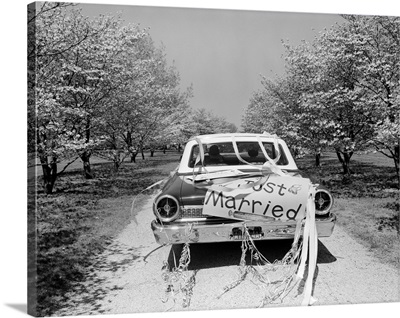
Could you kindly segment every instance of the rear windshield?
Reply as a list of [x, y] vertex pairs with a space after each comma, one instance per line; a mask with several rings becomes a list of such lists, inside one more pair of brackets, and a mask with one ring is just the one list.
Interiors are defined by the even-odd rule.
[[[235, 153], [232, 142], [222, 142], [218, 143], [203, 143], [204, 155], [204, 166], [219, 166], [242, 165], [246, 164], [238, 159]], [[267, 159], [265, 157], [258, 142], [236, 142], [240, 156], [246, 161], [255, 165], [261, 165], [265, 163]], [[199, 157], [199, 147], [197, 144], [192, 147], [191, 154], [189, 161], [189, 167], [202, 166]], [[277, 158], [278, 154], [272, 142], [263, 142], [262, 144], [269, 157], [273, 159]], [[276, 165], [281, 165], [283, 166], [288, 164], [287, 158], [280, 144], [279, 147], [280, 158]]]

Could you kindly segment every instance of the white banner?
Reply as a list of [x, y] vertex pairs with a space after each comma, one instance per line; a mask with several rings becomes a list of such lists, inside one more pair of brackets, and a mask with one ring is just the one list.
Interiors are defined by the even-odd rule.
[[213, 185], [207, 192], [204, 201], [203, 214], [220, 217], [242, 220], [260, 220], [269, 221], [280, 220], [282, 221], [304, 219], [310, 184], [310, 179], [296, 177], [271, 175], [260, 183], [261, 177], [251, 177], [232, 181], [217, 185]]

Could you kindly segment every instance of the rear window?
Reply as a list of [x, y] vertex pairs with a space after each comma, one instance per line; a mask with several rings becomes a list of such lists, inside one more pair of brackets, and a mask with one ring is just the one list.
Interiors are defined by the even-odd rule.
[[[203, 143], [204, 157], [204, 166], [219, 166], [242, 165], [247, 165], [240, 161], [236, 156], [232, 142], [221, 142], [217, 143]], [[258, 142], [236, 142], [240, 156], [246, 161], [255, 165], [261, 165], [265, 163], [267, 159], [265, 157]], [[199, 157], [199, 146], [195, 144], [192, 148], [188, 166], [192, 168], [195, 166], [202, 166]], [[272, 142], [263, 142], [262, 144], [269, 157], [273, 159], [277, 158], [278, 154]], [[281, 145], [279, 145], [280, 158], [277, 164], [283, 166], [289, 163]]]

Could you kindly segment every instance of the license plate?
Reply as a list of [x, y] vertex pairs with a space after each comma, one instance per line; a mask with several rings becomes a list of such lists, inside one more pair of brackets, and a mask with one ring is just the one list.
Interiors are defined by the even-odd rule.
[[[261, 227], [248, 227], [247, 229], [249, 236], [253, 239], [260, 239], [264, 237], [264, 234]], [[244, 229], [245, 228], [233, 228], [230, 236], [232, 240], [242, 240], [245, 238]]]

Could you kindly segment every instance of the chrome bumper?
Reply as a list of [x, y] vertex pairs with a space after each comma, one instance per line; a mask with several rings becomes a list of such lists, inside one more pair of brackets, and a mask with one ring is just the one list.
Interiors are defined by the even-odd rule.
[[[283, 222], [279, 221], [271, 222], [242, 222], [207, 224], [203, 222], [180, 223], [168, 224], [161, 224], [155, 220], [150, 224], [157, 243], [162, 245], [166, 244], [193, 243], [207, 243], [216, 242], [241, 241], [243, 237], [240, 234], [244, 223], [253, 232], [252, 235], [253, 240], [266, 240], [293, 239], [296, 227], [296, 221], [291, 221]], [[331, 213], [329, 217], [321, 219], [316, 219], [316, 224], [318, 237], [328, 237], [332, 234], [336, 221], [336, 216]]]

